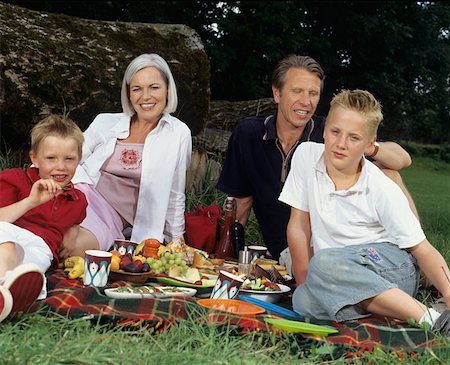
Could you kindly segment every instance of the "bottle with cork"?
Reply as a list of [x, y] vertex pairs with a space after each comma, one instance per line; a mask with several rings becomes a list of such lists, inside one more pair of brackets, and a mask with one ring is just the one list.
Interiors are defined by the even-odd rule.
[[219, 243], [217, 244], [214, 252], [215, 258], [223, 259], [235, 257], [233, 243], [233, 225], [236, 219], [236, 203], [235, 198], [231, 197], [227, 197], [225, 202], [224, 211], [224, 223], [223, 227], [221, 231], [221, 235]]

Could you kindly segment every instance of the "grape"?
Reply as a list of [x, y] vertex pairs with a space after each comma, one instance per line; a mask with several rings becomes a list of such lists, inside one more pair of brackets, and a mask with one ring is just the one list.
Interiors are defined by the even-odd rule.
[[163, 256], [158, 259], [148, 258], [147, 261], [153, 273], [156, 274], [168, 273], [171, 267], [174, 266], [178, 267], [180, 270], [180, 275], [185, 276], [188, 270], [188, 265], [185, 259], [185, 254], [180, 252], [176, 253], [165, 252]]

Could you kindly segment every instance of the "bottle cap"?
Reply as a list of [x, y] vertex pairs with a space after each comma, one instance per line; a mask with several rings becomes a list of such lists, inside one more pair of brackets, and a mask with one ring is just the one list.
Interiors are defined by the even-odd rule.
[[249, 264], [251, 259], [250, 253], [251, 252], [247, 250], [247, 247], [245, 247], [243, 251], [239, 251], [239, 263], [248, 264]]

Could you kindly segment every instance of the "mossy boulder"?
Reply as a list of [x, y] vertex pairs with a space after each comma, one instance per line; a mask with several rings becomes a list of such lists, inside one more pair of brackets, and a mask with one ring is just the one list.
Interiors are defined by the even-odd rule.
[[183, 25], [133, 23], [97, 21], [35, 11], [0, 3], [0, 40], [1, 44], [0, 67], [0, 88], [1, 148], [21, 148], [28, 143], [30, 129], [34, 123], [48, 113], [68, 114], [84, 130], [99, 112], [121, 112], [120, 91], [124, 71], [131, 60], [142, 53], [158, 53], [168, 61], [177, 84], [179, 100], [179, 105], [175, 115], [189, 125], [194, 136], [202, 130], [206, 121], [209, 103], [209, 84], [210, 70], [209, 61], [198, 34], [192, 29]]

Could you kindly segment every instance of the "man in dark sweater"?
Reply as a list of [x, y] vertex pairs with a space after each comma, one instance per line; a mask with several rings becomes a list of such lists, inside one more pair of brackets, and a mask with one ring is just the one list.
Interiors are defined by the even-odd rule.
[[[281, 191], [290, 168], [291, 158], [298, 145], [305, 141], [323, 142], [323, 131], [325, 118], [314, 115], [323, 87], [325, 75], [320, 65], [313, 58], [306, 56], [291, 55], [278, 62], [272, 77], [272, 89], [275, 102], [278, 104], [277, 111], [274, 115], [245, 118], [238, 123], [229, 141], [226, 159], [217, 185], [218, 189], [237, 199], [237, 219], [245, 226], [252, 207], [259, 224], [265, 243], [271, 256], [277, 259], [281, 257], [280, 262], [290, 266], [290, 258], [287, 246], [286, 230], [290, 214], [290, 207], [278, 200]], [[366, 151], [366, 155], [374, 160], [382, 168], [390, 169], [388, 175], [404, 189], [400, 176], [395, 170], [399, 170], [410, 165], [411, 161], [409, 154], [397, 144], [392, 142], [382, 142], [375, 145], [371, 151]]]

